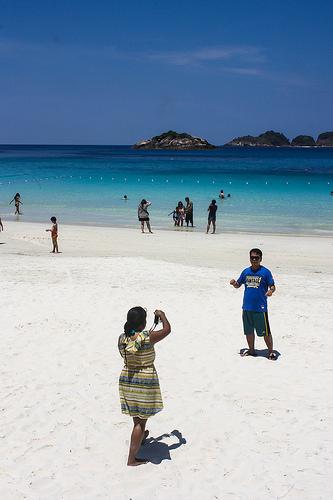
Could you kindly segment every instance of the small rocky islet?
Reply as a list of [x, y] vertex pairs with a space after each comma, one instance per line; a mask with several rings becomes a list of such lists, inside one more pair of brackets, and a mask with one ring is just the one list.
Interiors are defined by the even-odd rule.
[[[249, 135], [236, 137], [222, 147], [333, 147], [333, 132], [325, 132], [319, 134], [316, 141], [311, 135], [298, 135], [290, 141], [283, 133], [277, 132], [270, 130], [256, 136]], [[216, 146], [210, 143], [205, 139], [191, 135], [187, 133], [180, 133], [170, 130], [169, 131], [153, 137], [150, 139], [140, 141], [133, 145], [133, 149], [146, 149], [150, 150], [155, 149], [186, 150], [197, 150], [214, 149], [222, 146]]]
[[216, 147], [208, 142], [208, 141], [199, 137], [192, 136], [186, 133], [178, 133], [171, 130], [160, 135], [152, 137], [151, 139], [141, 141], [136, 143], [132, 148], [139, 149], [170, 149], [174, 150], [215, 149]]

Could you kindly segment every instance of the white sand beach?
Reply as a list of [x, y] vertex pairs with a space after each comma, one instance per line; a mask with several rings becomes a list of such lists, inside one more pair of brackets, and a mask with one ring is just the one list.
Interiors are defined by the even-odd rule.
[[[0, 233], [1, 291], [1, 415], [0, 438], [1, 453], [0, 484], [1, 500], [189, 499], [258, 500], [278, 499], [327, 500], [332, 498], [333, 412], [332, 394], [333, 238], [234, 234], [209, 235], [187, 231], [164, 231], [142, 235], [139, 230], [59, 225], [59, 255], [50, 254], [51, 246], [47, 225], [4, 221], [5, 231]], [[156, 365], [164, 401], [164, 410], [147, 422], [151, 437], [140, 454], [151, 459], [147, 465], [130, 468], [126, 466], [132, 419], [120, 413], [117, 380], [123, 364], [116, 345], [129, 309], [141, 304], [148, 309], [150, 326], [155, 308], [164, 309], [172, 325], [172, 334], [156, 347]], [[246, 346], [241, 319], [242, 290], [235, 290], [228, 283], [249, 265], [248, 252], [252, 246], [263, 250], [263, 264], [271, 270], [278, 289], [269, 302], [270, 323], [276, 349], [280, 355], [277, 361], [268, 361], [263, 339], [255, 339], [259, 357], [241, 358], [238, 351]]]

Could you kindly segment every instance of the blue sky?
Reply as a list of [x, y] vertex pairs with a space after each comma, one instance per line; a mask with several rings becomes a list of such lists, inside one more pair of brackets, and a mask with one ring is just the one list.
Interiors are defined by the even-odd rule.
[[316, 136], [319, 132], [333, 130], [333, 67], [331, 62], [333, 54], [333, 6], [327, 1], [310, 2], [297, 0], [265, 1], [181, 0], [103, 1], [0, 0], [0, 143], [83, 144], [129, 144], [170, 129], [187, 132], [204, 137], [216, 144], [222, 144], [238, 135], [259, 133], [269, 129], [282, 131], [291, 138], [302, 132]]

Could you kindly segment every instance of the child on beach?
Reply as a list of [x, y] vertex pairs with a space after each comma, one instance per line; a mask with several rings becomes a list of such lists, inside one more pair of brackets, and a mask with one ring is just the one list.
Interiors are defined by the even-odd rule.
[[46, 232], [51, 232], [52, 243], [53, 245], [53, 251], [52, 249], [51, 253], [59, 253], [58, 246], [57, 237], [58, 239], [58, 226], [56, 217], [52, 216], [50, 219], [52, 223], [52, 227], [50, 229], [46, 229]]
[[174, 223], [174, 226], [177, 226], [178, 219], [177, 206], [173, 211], [168, 214], [168, 216], [172, 215]]
[[[122, 413], [129, 415], [133, 418], [133, 428], [131, 436], [127, 466], [137, 466], [147, 462], [147, 460], [138, 458], [137, 455], [141, 446], [144, 442], [148, 435], [148, 430], [145, 430], [147, 419], [163, 409], [163, 405], [158, 376], [154, 365], [155, 355], [154, 344], [164, 339], [172, 330], [164, 312], [160, 310], [155, 310], [155, 319], [154, 326], [150, 330], [146, 330], [146, 323], [147, 311], [141, 307], [132, 307], [127, 314], [127, 320], [124, 326], [124, 333], [118, 338], [118, 349], [124, 361], [124, 365], [119, 378], [119, 393]], [[160, 319], [163, 328], [157, 331], [152, 331]]]

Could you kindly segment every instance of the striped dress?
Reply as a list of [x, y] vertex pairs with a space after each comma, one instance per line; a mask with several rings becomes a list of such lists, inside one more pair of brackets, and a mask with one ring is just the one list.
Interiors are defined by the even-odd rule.
[[154, 366], [155, 354], [154, 346], [149, 342], [149, 332], [143, 331], [138, 334], [134, 341], [122, 334], [119, 338], [118, 345], [119, 351], [124, 360], [125, 364], [119, 378], [119, 389], [121, 408], [122, 413], [135, 417], [146, 419], [154, 415], [163, 409], [163, 405], [157, 373]]

